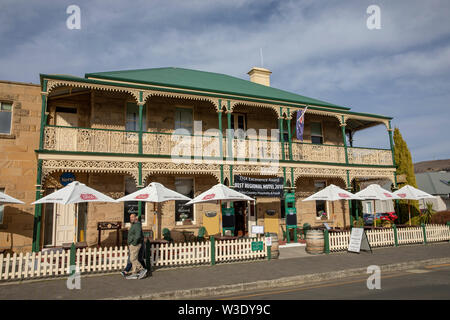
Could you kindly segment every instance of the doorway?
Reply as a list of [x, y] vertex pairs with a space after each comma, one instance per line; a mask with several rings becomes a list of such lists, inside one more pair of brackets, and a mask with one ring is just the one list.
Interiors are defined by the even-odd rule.
[[247, 203], [246, 201], [237, 201], [239, 202], [234, 202], [235, 220], [235, 236], [245, 236], [248, 234], [247, 223], [248, 208]]

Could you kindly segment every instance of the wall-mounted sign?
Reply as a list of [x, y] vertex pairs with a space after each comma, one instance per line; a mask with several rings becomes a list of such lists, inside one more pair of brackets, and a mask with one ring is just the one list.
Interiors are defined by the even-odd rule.
[[264, 234], [264, 226], [258, 225], [252, 225], [251, 229], [251, 233], [254, 234]]
[[273, 178], [255, 178], [237, 175], [234, 175], [234, 189], [239, 192], [251, 197], [272, 197], [281, 198], [283, 197], [284, 179], [279, 177]]
[[211, 217], [209, 218], [214, 217], [217, 215], [217, 212], [213, 211], [209, 212], [206, 212], [205, 215], [207, 217]]
[[65, 172], [60, 175], [60, 183], [64, 186], [65, 186], [72, 182], [76, 180], [75, 175], [73, 173], [69, 172]]

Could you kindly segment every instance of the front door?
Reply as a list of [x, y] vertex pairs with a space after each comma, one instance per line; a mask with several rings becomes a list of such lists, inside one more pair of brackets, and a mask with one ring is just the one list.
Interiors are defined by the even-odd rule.
[[55, 236], [55, 246], [60, 246], [64, 243], [70, 243], [74, 241], [75, 233], [76, 229], [75, 216], [75, 204], [66, 205], [56, 204], [54, 205], [55, 211], [54, 222], [55, 230], [54, 234]]
[[234, 202], [235, 216], [236, 225], [235, 234], [237, 236], [243, 236], [247, 235], [247, 230], [246, 226], [247, 218], [247, 202], [245, 201], [237, 201], [239, 202]]

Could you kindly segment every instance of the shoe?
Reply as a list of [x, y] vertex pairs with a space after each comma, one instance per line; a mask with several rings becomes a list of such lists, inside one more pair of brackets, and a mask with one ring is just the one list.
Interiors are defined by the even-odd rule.
[[128, 276], [129, 274], [125, 271], [121, 271], [120, 273], [124, 278]]
[[132, 279], [138, 279], [139, 274], [132, 274], [126, 277], [127, 280]]
[[148, 270], [144, 269], [140, 272], [139, 271], [138, 278], [139, 279], [141, 279], [145, 277], [147, 273], [147, 271]]

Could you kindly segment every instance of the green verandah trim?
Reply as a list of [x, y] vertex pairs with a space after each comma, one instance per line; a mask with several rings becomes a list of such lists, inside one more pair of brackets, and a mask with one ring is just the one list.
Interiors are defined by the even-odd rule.
[[[40, 241], [41, 227], [42, 205], [37, 203], [34, 210], [35, 211], [34, 218], [33, 231], [32, 252], [40, 252]], [[42, 170], [42, 166], [43, 160], [38, 160], [37, 171], [36, 190], [35, 199], [38, 200], [41, 198], [41, 184]]]
[[[140, 155], [137, 153], [133, 154], [123, 153], [108, 153], [90, 152], [68, 151], [44, 150], [34, 150], [38, 154], [56, 154], [79, 155], [102, 156], [131, 157], [139, 158], [137, 157], [148, 158], [166, 158], [170, 159], [172, 155], [156, 155], [144, 154]], [[395, 168], [394, 166], [384, 165], [374, 165], [356, 164], [334, 163], [328, 162], [306, 161], [299, 161], [279, 160], [280, 163], [291, 164], [310, 164], [327, 165], [347, 167], [366, 168]], [[222, 160], [224, 161], [228, 159], [221, 159], [218, 157], [202, 157], [189, 156], [185, 157], [179, 157], [188, 160], [200, 159], [209, 160]], [[258, 159], [258, 163], [265, 163], [269, 164], [273, 162], [274, 159]], [[245, 158], [241, 160], [249, 163], [250, 159], [249, 158]], [[234, 162], [237, 159], [233, 159]]]
[[[41, 224], [42, 212], [42, 204], [37, 204], [39, 205], [35, 205], [34, 214], [33, 232], [32, 251], [37, 253], [40, 249]], [[47, 106], [47, 98], [46, 94], [42, 93], [41, 96], [42, 102], [41, 109], [40, 130], [39, 145], [39, 149], [43, 149], [44, 141], [44, 129], [46, 122], [46, 117], [45, 113]], [[41, 198], [42, 167], [43, 161], [38, 159], [37, 165], [37, 169], [36, 190], [35, 199], [38, 200]], [[42, 86], [42, 91], [45, 92], [47, 91], [47, 80], [44, 80]]]
[[[94, 80], [69, 76], [52, 75], [44, 74], [40, 74], [41, 83], [47, 79], [45, 78], [52, 79], [70, 81], [83, 82], [93, 84], [99, 84], [119, 87], [128, 88], [134, 88], [146, 90], [152, 90], [156, 91], [189, 94], [193, 94], [207, 97], [227, 99], [236, 99], [235, 96], [224, 95], [211, 93], [191, 92], [184, 90], [180, 90], [141, 85], [137, 85], [116, 83], [112, 83], [108, 81], [104, 81]], [[345, 108], [341, 110], [324, 106], [294, 102], [284, 101], [268, 101], [261, 99], [248, 98], [241, 96], [238, 98], [243, 101], [249, 101], [253, 102], [277, 105], [281, 104], [286, 107], [290, 107], [301, 108], [307, 105], [309, 109], [316, 110], [320, 110], [353, 115], [364, 116], [376, 119], [388, 119], [392, 120], [392, 117], [385, 116], [381, 115], [347, 111], [351, 108]]]

